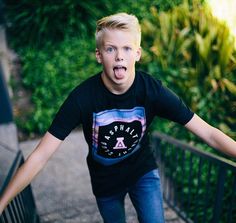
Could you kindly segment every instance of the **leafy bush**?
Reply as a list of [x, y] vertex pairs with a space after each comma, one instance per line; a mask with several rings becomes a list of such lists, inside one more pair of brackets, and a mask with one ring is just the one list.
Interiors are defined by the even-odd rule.
[[138, 1], [129, 0], [125, 1], [119, 0], [115, 1], [105, 0], [95, 1], [91, 0], [83, 1], [67, 0], [57, 3], [54, 1], [37, 1], [23, 0], [19, 1], [13, 0], [6, 1], [6, 16], [7, 20], [9, 37], [14, 46], [20, 47], [32, 45], [33, 46], [42, 46], [48, 42], [53, 42], [53, 43], [62, 41], [67, 37], [81, 37], [94, 34], [96, 20], [109, 14], [123, 11], [137, 15], [140, 19], [146, 17], [150, 17], [149, 8], [154, 5], [159, 10], [167, 10], [182, 2], [182, 0], [167, 1], [165, 0], [142, 0]]
[[[65, 37], [70, 36], [82, 37], [92, 30], [97, 17], [102, 16], [102, 11], [100, 8], [102, 5], [104, 10], [108, 10], [112, 3], [103, 5], [103, 1], [93, 1], [89, 0], [85, 2], [83, 1], [66, 0], [56, 4], [55, 1], [34, 1], [26, 0], [18, 1], [12, 0], [14, 1], [8, 1], [6, 5], [6, 15], [9, 26], [8, 29], [10, 40], [16, 45], [21, 47], [26, 45], [41, 46], [48, 42], [58, 42], [63, 41]], [[14, 38], [16, 34], [18, 38]]]
[[22, 50], [23, 72], [23, 80], [24, 86], [32, 92], [32, 102], [34, 106], [34, 110], [29, 113], [26, 122], [22, 123], [18, 120], [19, 123], [24, 130], [28, 132], [32, 132], [43, 133], [48, 127], [52, 120], [52, 118], [70, 91], [77, 85], [89, 76], [96, 73], [100, 69], [95, 60], [94, 44], [93, 40], [85, 39], [77, 39], [67, 39], [58, 45], [54, 45], [46, 46], [45, 49], [39, 50], [32, 48], [26, 48]]
[[[163, 80], [163, 82], [181, 96], [191, 108], [208, 122], [214, 125], [236, 139], [235, 125], [236, 121], [236, 61], [236, 53], [234, 47], [234, 40], [225, 24], [220, 22], [210, 14], [211, 13], [205, 5], [200, 5], [198, 1], [193, 1], [192, 6], [186, 2], [178, 6], [167, 12], [158, 12], [154, 6], [151, 10], [152, 18], [143, 20], [142, 22], [144, 55], [142, 63], [143, 67], [155, 76]], [[193, 191], [190, 198], [195, 198], [196, 194], [194, 192], [198, 178], [198, 174], [201, 174], [201, 193], [209, 195], [209, 202], [214, 191], [207, 191], [202, 185], [205, 185], [207, 181], [207, 173], [203, 164], [201, 172], [193, 159], [192, 176], [188, 183], [180, 170], [181, 164], [181, 159], [173, 166], [173, 157], [178, 157], [179, 151], [173, 150], [174, 155], [168, 153], [168, 149], [165, 144], [165, 165], [170, 172], [176, 174], [173, 187], [173, 191], [180, 191], [182, 201], [188, 187], [190, 181]], [[208, 150], [211, 148], [202, 145], [192, 134], [188, 134], [184, 129], [175, 124], [170, 122], [158, 121], [153, 128], [163, 131], [179, 139], [190, 140], [199, 147], [203, 147]], [[186, 204], [180, 209], [187, 212], [189, 216], [195, 219], [194, 210], [194, 205], [199, 203], [204, 197], [198, 196], [198, 201]], [[232, 182], [229, 180], [234, 178], [232, 172], [226, 181], [226, 188], [232, 187]], [[202, 212], [198, 210], [196, 214], [197, 219], [203, 219]], [[230, 196], [226, 195], [223, 200], [227, 204], [231, 202]], [[206, 222], [209, 222], [212, 213], [208, 209], [208, 214]], [[212, 182], [216, 182], [216, 174], [211, 177]], [[178, 182], [182, 182], [182, 188], [177, 188]], [[225, 217], [223, 210], [222, 219]]]
[[[144, 37], [143, 43], [144, 49], [148, 49], [144, 53], [143, 66], [151, 73], [160, 78], [179, 95], [181, 96], [192, 109], [207, 121], [211, 123], [233, 137], [236, 137], [236, 132], [231, 131], [235, 129], [236, 117], [236, 56], [235, 48], [233, 48], [234, 40], [225, 24], [220, 22], [212, 16], [206, 5], [200, 5], [198, 1], [193, 1], [191, 6], [186, 2], [167, 12], [158, 12], [154, 6], [151, 10], [152, 18], [148, 20], [144, 19], [142, 22], [142, 26]], [[171, 123], [161, 126], [165, 131], [179, 137], [186, 139], [186, 134], [179, 130], [179, 128], [175, 125]]]

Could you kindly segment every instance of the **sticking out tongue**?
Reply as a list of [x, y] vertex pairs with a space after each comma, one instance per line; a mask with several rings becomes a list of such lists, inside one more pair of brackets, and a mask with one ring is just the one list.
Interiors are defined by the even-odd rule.
[[117, 79], [121, 79], [124, 78], [126, 70], [126, 68], [122, 66], [116, 66], [118, 67], [114, 67], [114, 70], [113, 68], [115, 76]]

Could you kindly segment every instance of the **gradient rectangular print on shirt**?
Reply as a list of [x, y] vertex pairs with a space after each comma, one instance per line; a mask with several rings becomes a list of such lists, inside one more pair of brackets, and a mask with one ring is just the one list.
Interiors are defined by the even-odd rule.
[[146, 128], [146, 122], [145, 111], [143, 107], [135, 107], [132, 109], [117, 109], [107, 110], [97, 113], [93, 113], [93, 158], [100, 163], [104, 165], [111, 165], [117, 163], [126, 158], [132, 154], [140, 148], [139, 144], [145, 132]]

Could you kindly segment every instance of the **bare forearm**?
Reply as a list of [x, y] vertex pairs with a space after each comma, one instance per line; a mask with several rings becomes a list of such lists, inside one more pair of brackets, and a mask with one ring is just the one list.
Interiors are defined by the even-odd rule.
[[210, 125], [203, 120], [198, 116], [195, 114], [193, 118], [184, 126], [196, 135], [202, 139], [209, 145], [224, 153], [234, 157], [236, 157], [236, 142], [228, 136], [218, 129]]
[[2, 196], [0, 198], [0, 214], [11, 200], [28, 185], [46, 164], [47, 162], [59, 146], [61, 142], [62, 141], [58, 139], [49, 133], [46, 133], [45, 135], [37, 147], [22, 166], [18, 170], [13, 178], [10, 182]]
[[32, 154], [29, 158], [18, 170], [15, 175], [10, 182], [7, 187], [3, 194], [0, 198], [0, 213], [3, 211], [10, 201], [28, 185], [39, 172], [43, 167], [44, 165], [41, 161], [37, 159], [36, 154]]
[[209, 143], [211, 146], [224, 153], [231, 156], [236, 158], [236, 142], [231, 138], [219, 130], [219, 129], [212, 127], [213, 129], [211, 139]]

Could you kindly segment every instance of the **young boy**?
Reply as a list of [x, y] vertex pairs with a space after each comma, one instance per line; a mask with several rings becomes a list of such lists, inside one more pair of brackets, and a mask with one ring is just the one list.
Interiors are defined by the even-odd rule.
[[195, 114], [174, 94], [162, 85], [160, 81], [156, 80], [146, 73], [135, 71], [135, 63], [141, 58], [141, 29], [136, 16], [120, 13], [100, 19], [97, 24], [96, 37], [96, 57], [98, 62], [102, 64], [103, 69], [101, 73], [95, 75], [84, 82], [74, 89], [63, 104], [44, 137], [34, 151], [20, 168], [0, 199], [0, 214], [14, 196], [22, 190], [40, 171], [65, 138], [77, 125], [82, 124], [84, 135], [89, 147], [89, 153], [87, 159], [93, 190], [99, 210], [105, 223], [125, 223], [124, 196], [128, 193], [137, 212], [139, 221], [143, 223], [164, 223], [160, 182], [156, 163], [153, 154], [148, 145], [147, 130], [154, 117], [159, 116], [179, 123], [201, 138], [211, 146], [218, 149], [227, 154], [236, 157], [236, 142], [217, 129], [208, 124]]

